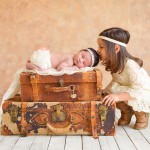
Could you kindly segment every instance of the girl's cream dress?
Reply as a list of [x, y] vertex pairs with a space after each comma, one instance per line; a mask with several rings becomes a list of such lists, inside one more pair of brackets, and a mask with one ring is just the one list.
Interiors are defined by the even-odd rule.
[[120, 73], [113, 73], [112, 76], [112, 80], [106, 88], [105, 91], [109, 94], [113, 93], [128, 92], [133, 99], [132, 99], [128, 101], [128, 105], [132, 106], [135, 111], [137, 111], [150, 112], [150, 78], [144, 68], [140, 67], [139, 66], [134, 60], [128, 59], [127, 60], [123, 72], [119, 74]]

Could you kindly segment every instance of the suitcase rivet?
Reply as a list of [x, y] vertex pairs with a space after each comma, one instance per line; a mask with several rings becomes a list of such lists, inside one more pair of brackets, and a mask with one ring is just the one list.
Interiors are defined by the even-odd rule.
[[33, 79], [37, 76], [35, 74], [31, 74], [30, 77], [32, 79]]
[[93, 74], [90, 74], [89, 77], [90, 80], [94, 79], [93, 78]]

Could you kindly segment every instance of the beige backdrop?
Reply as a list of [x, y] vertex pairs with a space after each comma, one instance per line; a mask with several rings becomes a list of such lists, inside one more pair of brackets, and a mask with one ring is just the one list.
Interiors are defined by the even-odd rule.
[[[96, 40], [99, 33], [103, 30], [107, 28], [116, 26], [124, 28], [128, 30], [131, 34], [131, 39], [129, 44], [127, 48], [130, 52], [130, 53], [143, 59], [144, 61], [144, 66], [150, 75], [150, 65], [149, 61], [150, 53], [150, 45], [149, 47], [150, 39], [150, 0], [125, 0], [127, 1], [119, 0], [31, 0], [0, 0], [0, 80], [1, 78], [0, 87], [0, 100], [13, 79], [13, 75], [16, 70], [24, 66], [26, 61], [33, 50], [43, 47], [49, 47], [52, 51], [61, 52], [59, 51], [68, 52], [73, 52], [79, 50], [83, 48], [92, 47], [97, 49], [97, 45]], [[111, 79], [109, 73], [105, 72], [103, 66], [98, 66], [102, 69], [104, 78], [103, 81], [104, 88]]]

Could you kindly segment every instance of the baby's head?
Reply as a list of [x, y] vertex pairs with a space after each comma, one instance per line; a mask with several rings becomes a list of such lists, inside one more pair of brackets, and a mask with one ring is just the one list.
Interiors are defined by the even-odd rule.
[[74, 56], [73, 60], [75, 65], [79, 68], [88, 67], [92, 67], [96, 66], [99, 62], [99, 54], [92, 48], [86, 48], [88, 49], [83, 49], [76, 53]]

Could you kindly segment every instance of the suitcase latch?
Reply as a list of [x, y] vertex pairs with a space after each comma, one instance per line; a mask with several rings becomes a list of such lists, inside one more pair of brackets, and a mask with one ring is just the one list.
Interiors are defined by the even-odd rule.
[[52, 121], [55, 122], [61, 122], [65, 121], [66, 117], [65, 112], [60, 111], [63, 109], [63, 106], [59, 105], [56, 105], [54, 108], [55, 112], [52, 113]]
[[107, 107], [105, 106], [100, 106], [99, 108], [99, 112], [101, 119], [101, 121], [106, 121], [107, 109]]
[[18, 114], [18, 107], [13, 105], [11, 108], [10, 112], [11, 120], [12, 122], [16, 123], [17, 122]]

